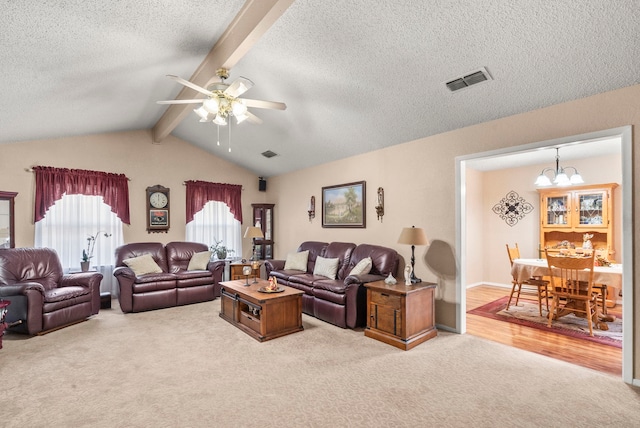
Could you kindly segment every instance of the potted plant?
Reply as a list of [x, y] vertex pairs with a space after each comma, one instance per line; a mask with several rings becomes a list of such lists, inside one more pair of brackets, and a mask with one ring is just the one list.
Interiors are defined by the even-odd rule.
[[219, 260], [223, 260], [226, 259], [228, 254], [236, 252], [232, 249], [230, 249], [225, 246], [226, 245], [222, 245], [222, 240], [220, 241], [215, 241], [215, 244], [210, 246], [210, 250], [216, 254], [216, 256]]
[[[82, 272], [86, 272], [89, 270], [89, 266], [90, 260], [93, 256], [94, 251], [96, 242], [99, 237], [101, 232], [98, 232], [94, 235], [90, 235], [87, 239], [87, 249], [82, 251], [81, 270]], [[109, 237], [112, 235], [105, 232], [102, 232], [102, 236]]]

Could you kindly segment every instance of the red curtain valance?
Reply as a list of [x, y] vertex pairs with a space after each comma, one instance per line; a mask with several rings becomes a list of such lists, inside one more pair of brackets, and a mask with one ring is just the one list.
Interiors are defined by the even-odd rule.
[[224, 202], [229, 208], [235, 219], [242, 223], [242, 215], [241, 196], [242, 186], [238, 185], [206, 182], [190, 180], [185, 182], [186, 186], [186, 222], [188, 223], [194, 219], [194, 215], [203, 209], [205, 204], [210, 201]]
[[39, 166], [33, 167], [36, 178], [35, 207], [35, 222], [43, 219], [48, 209], [65, 194], [78, 194], [98, 196], [102, 196], [104, 201], [121, 220], [124, 224], [130, 224], [128, 184], [128, 178], [123, 174], [116, 174], [96, 171]]

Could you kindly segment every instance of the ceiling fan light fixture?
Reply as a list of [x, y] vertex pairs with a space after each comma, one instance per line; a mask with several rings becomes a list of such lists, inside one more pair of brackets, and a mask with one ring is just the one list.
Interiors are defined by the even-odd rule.
[[217, 114], [213, 120], [213, 123], [223, 126], [227, 124], [227, 122], [225, 118], [219, 114]]
[[201, 122], [206, 121], [204, 122], [208, 121], [208, 115], [209, 113], [205, 110], [203, 106], [201, 106], [198, 108], [193, 110], [199, 117], [200, 115], [201, 121], [200, 119]]
[[213, 114], [217, 114], [218, 113], [219, 105], [219, 101], [217, 97], [212, 97], [203, 101], [202, 109], [203, 108], [208, 112]]
[[240, 100], [235, 100], [231, 103], [232, 107], [232, 112], [234, 116], [245, 116], [247, 111], [247, 106]]
[[234, 114], [235, 118], [236, 116], [237, 124], [239, 124], [244, 121], [248, 118], [248, 116], [244, 114], [240, 115], [236, 115]]

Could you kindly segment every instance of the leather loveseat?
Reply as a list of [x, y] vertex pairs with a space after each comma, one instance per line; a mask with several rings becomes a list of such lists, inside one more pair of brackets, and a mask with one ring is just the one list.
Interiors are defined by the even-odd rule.
[[[343, 328], [353, 328], [366, 326], [366, 288], [363, 284], [383, 279], [392, 273], [395, 277], [400, 258], [395, 250], [385, 247], [374, 245], [337, 242], [327, 243], [308, 240], [299, 246], [297, 253], [308, 252], [306, 270], [285, 269], [288, 260], [266, 260], [265, 265], [267, 277], [272, 276], [280, 283], [304, 291], [302, 299], [302, 312]], [[325, 259], [338, 259], [338, 264], [334, 279], [314, 273], [319, 256]], [[367, 272], [356, 275], [349, 275], [356, 265], [360, 266], [366, 257], [371, 259], [371, 267]]]
[[[117, 248], [115, 254], [115, 268], [113, 274], [117, 279], [119, 287], [118, 299], [122, 312], [136, 312], [169, 307], [213, 300], [220, 295], [220, 285], [225, 265], [224, 261], [210, 262], [207, 256], [205, 263], [199, 268], [189, 270], [189, 263], [196, 254], [206, 255], [208, 249], [205, 244], [190, 242], [171, 242], [165, 245], [159, 243], [152, 242], [148, 243], [132, 243], [123, 245]], [[138, 260], [150, 257], [157, 266], [155, 272], [137, 274], [127, 264], [131, 265], [131, 260]]]
[[0, 249], [0, 298], [11, 301], [6, 321], [11, 324], [21, 320], [8, 330], [32, 335], [56, 329], [85, 319], [98, 313], [100, 308], [100, 283], [103, 277], [101, 273], [87, 272], [63, 275], [63, 270], [57, 254], [52, 248], [12, 248], [10, 249]]

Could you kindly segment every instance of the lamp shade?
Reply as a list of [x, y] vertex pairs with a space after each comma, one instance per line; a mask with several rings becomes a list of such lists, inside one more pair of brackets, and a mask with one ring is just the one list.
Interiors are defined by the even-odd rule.
[[409, 227], [403, 228], [398, 240], [398, 243], [402, 244], [413, 245], [428, 245], [428, 240], [424, 230], [421, 228], [417, 228], [413, 226]]
[[244, 236], [244, 238], [263, 238], [264, 236], [262, 232], [261, 228], [254, 226], [249, 226], [246, 230]]

